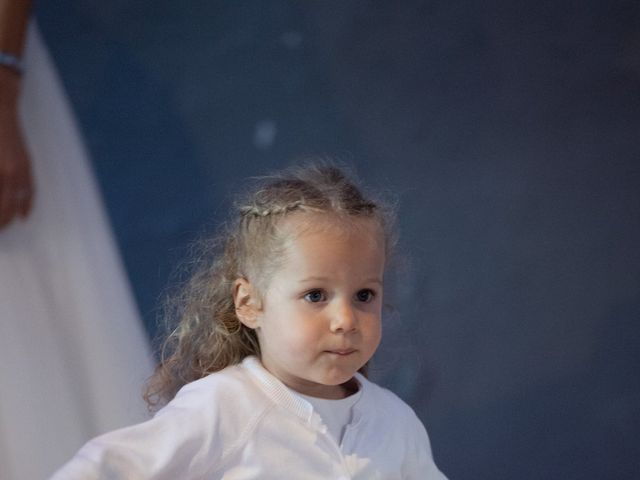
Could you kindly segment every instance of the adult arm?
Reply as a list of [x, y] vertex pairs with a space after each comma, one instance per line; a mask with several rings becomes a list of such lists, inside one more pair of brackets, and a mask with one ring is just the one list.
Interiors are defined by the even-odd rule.
[[[29, 157], [24, 142], [18, 118], [18, 101], [20, 90], [20, 74], [12, 67], [0, 64], [0, 230], [17, 217], [25, 217], [30, 211], [33, 200], [33, 184]], [[31, 6], [31, 0], [0, 0], [0, 52], [21, 59], [23, 49], [26, 29]]]

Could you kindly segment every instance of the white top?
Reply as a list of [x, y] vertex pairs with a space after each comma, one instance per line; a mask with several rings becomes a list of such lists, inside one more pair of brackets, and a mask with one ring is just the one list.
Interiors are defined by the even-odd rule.
[[294, 392], [296, 394], [300, 396], [311, 404], [315, 412], [319, 415], [321, 420], [327, 428], [329, 433], [339, 445], [342, 443], [342, 438], [347, 425], [351, 422], [353, 411], [353, 407], [361, 396], [361, 387], [357, 392], [343, 399], [327, 399], [309, 396]]
[[361, 397], [353, 406], [353, 414], [340, 445], [331, 437], [308, 401], [293, 393], [263, 367], [256, 357], [247, 357], [241, 364], [235, 365], [184, 386], [172, 401], [149, 421], [103, 435], [86, 444], [51, 480], [125, 479], [208, 480], [279, 479], [290, 478], [310, 480], [345, 479], [379, 480], [384, 479], [406, 479], [439, 480], [446, 479], [434, 463], [427, 433], [414, 412], [394, 394], [357, 375], [361, 388]]

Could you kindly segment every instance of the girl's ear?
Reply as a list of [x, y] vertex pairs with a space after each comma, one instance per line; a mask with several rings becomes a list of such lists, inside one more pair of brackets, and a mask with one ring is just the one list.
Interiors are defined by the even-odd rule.
[[246, 278], [239, 278], [234, 281], [233, 296], [236, 314], [241, 323], [250, 328], [255, 329], [259, 327], [260, 302], [255, 288]]

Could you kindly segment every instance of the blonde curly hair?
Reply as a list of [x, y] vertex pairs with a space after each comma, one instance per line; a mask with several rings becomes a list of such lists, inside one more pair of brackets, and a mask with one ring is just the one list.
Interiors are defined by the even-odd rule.
[[[191, 264], [196, 270], [177, 293], [169, 297], [164, 310], [167, 332], [159, 352], [160, 359], [155, 371], [147, 383], [144, 398], [152, 410], [171, 400], [183, 385], [240, 362], [249, 355], [260, 356], [260, 347], [255, 331], [242, 324], [236, 315], [233, 294], [234, 282], [239, 278], [249, 278], [264, 289], [273, 274], [277, 270], [285, 242], [277, 225], [288, 213], [304, 211], [372, 218], [380, 224], [385, 236], [386, 259], [396, 243], [394, 224], [395, 216], [389, 203], [366, 196], [345, 171], [328, 160], [316, 160], [258, 179], [250, 192], [235, 203], [231, 219], [212, 240], [201, 241], [196, 247]], [[366, 365], [361, 371], [366, 374]]]

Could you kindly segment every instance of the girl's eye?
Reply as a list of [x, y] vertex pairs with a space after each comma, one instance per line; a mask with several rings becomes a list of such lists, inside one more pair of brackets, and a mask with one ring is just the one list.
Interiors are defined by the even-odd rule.
[[356, 296], [358, 300], [358, 301], [365, 302], [365, 303], [369, 302], [374, 298], [375, 294], [376, 293], [369, 289], [364, 289], [357, 292]]
[[325, 295], [323, 291], [319, 290], [314, 290], [305, 294], [304, 299], [312, 303], [316, 303], [325, 300]]

